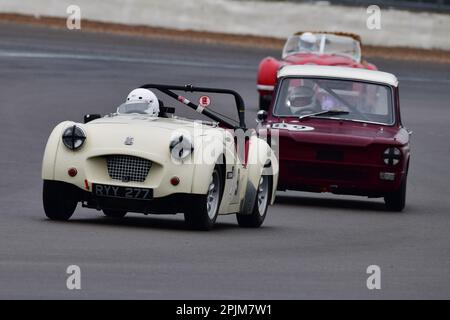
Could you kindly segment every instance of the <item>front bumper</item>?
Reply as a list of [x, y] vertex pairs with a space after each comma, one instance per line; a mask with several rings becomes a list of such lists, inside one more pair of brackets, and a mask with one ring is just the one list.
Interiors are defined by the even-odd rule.
[[[337, 194], [358, 195], [373, 197], [382, 197], [387, 193], [395, 191], [399, 188], [404, 173], [401, 166], [393, 167], [370, 165], [360, 165], [340, 163], [326, 163], [280, 159], [280, 172], [278, 190], [290, 190], [314, 192], [329, 192]], [[388, 173], [391, 178], [393, 173], [396, 177], [392, 180], [385, 180], [380, 177], [380, 173]]]
[[91, 192], [83, 190], [72, 184], [66, 182], [50, 180], [46, 182], [56, 184], [67, 192], [67, 196], [77, 200], [79, 202], [81, 202], [83, 207], [99, 210], [108, 209], [148, 214], [169, 214], [184, 213], [186, 209], [191, 207], [193, 202], [198, 200], [202, 195], [183, 193], [174, 193], [167, 196], [156, 198], [149, 200], [143, 200], [127, 199], [108, 197], [100, 197], [96, 196]]

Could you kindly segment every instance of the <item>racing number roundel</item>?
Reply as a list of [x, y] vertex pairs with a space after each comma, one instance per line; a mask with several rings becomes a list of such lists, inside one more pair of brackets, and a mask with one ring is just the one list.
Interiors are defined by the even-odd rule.
[[205, 95], [199, 98], [199, 105], [203, 107], [208, 107], [210, 105], [211, 101], [210, 97]]

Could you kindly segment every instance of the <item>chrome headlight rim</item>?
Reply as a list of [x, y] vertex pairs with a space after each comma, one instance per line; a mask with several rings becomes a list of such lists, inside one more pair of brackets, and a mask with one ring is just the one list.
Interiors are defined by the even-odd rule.
[[62, 141], [66, 148], [73, 151], [79, 150], [84, 144], [86, 139], [86, 134], [84, 130], [79, 126], [75, 124], [65, 129], [62, 136]]
[[387, 147], [383, 153], [383, 162], [387, 165], [391, 166], [395, 166], [399, 164], [401, 162], [402, 156], [403, 158], [402, 151], [397, 147]]
[[187, 135], [181, 134], [181, 135], [174, 137], [171, 141], [169, 147], [170, 153], [172, 158], [176, 159], [174, 160], [182, 161], [186, 159], [192, 154], [194, 150], [194, 146], [191, 140]]

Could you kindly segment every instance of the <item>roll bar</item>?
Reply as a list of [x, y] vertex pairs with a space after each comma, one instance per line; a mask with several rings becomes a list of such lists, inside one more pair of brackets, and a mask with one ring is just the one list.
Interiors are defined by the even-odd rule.
[[[232, 129], [246, 128], [245, 121], [245, 107], [243, 99], [240, 94], [233, 90], [225, 89], [202, 87], [196, 87], [190, 84], [182, 86], [158, 84], [145, 84], [139, 88], [152, 89], [156, 89], [163, 93], [184, 104], [194, 110], [210, 118], [215, 121], [219, 122]], [[177, 91], [192, 92], [215, 93], [232, 95], [235, 101], [239, 119], [239, 127], [223, 118], [218, 115], [211, 112], [206, 108], [195, 104], [184, 97], [173, 92], [173, 90]]]

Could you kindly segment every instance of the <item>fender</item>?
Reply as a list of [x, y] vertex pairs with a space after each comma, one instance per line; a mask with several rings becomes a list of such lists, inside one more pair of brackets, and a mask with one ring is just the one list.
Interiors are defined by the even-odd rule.
[[279, 61], [272, 57], [266, 57], [260, 62], [258, 71], [257, 80], [257, 88], [261, 95], [270, 95], [274, 89], [277, 79], [277, 73], [281, 65]]
[[251, 214], [256, 200], [257, 189], [260, 179], [263, 174], [268, 174], [272, 175], [271, 205], [274, 203], [278, 180], [278, 161], [273, 151], [266, 142], [254, 135], [250, 138], [249, 155], [247, 169], [248, 178], [244, 196], [240, 212], [243, 214]]
[[55, 176], [55, 166], [57, 153], [59, 148], [61, 144], [61, 139], [64, 129], [68, 127], [69, 125], [75, 123], [70, 121], [65, 121], [58, 124], [53, 130], [48, 139], [45, 149], [42, 165], [42, 180], [54, 180]]
[[[203, 159], [204, 154], [194, 152], [194, 161], [195, 165], [193, 173], [192, 182], [192, 193], [199, 194], [206, 194], [210, 184], [210, 180], [216, 163], [223, 164], [224, 166], [229, 166], [231, 167], [234, 163], [233, 155], [230, 153], [230, 149], [226, 147], [226, 141], [228, 140], [227, 133], [223, 133], [222, 137], [217, 137], [217, 140], [214, 139], [212, 143], [215, 143], [219, 149], [214, 148], [214, 150], [220, 150], [220, 153], [215, 153], [218, 154], [215, 161], [210, 161], [213, 159]], [[203, 137], [203, 145], [209, 143]], [[228, 171], [228, 167], [224, 169]], [[211, 139], [211, 136], [207, 137]]]

